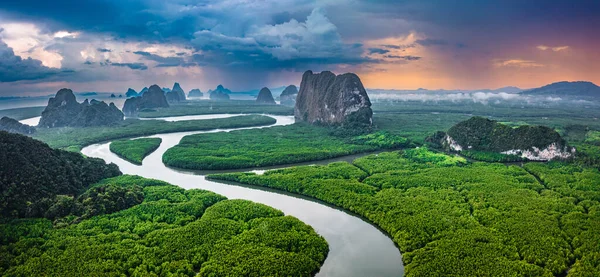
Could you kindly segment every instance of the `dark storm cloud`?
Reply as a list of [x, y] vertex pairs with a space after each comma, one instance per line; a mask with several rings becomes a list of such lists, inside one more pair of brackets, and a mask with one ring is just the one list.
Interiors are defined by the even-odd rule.
[[379, 48], [369, 48], [369, 54], [385, 54], [389, 52], [391, 51], [385, 49]]
[[144, 59], [154, 61], [158, 63], [157, 67], [175, 67], [179, 66], [184, 67], [188, 67], [198, 65], [195, 63], [190, 63], [185, 61], [184, 58], [180, 57], [165, 57], [147, 52], [143, 51], [136, 51], [132, 53], [142, 56]]
[[47, 79], [54, 76], [65, 76], [73, 72], [70, 70], [64, 70], [46, 67], [38, 60], [29, 58], [24, 59], [14, 54], [13, 48], [7, 47], [9, 46], [0, 39], [0, 82], [12, 82], [28, 80], [30, 81]]
[[404, 49], [413, 48], [417, 46], [414, 44], [408, 44], [406, 45], [382, 45], [382, 47], [393, 49], [403, 50]]
[[408, 61], [414, 61], [422, 59], [422, 57], [417, 56], [405, 55], [407, 56], [393, 55], [387, 55], [384, 57], [389, 58], [398, 59], [402, 59]]
[[143, 63], [111, 63], [113, 62], [107, 64], [111, 66], [121, 67], [125, 67], [129, 68], [133, 70], [146, 70], [149, 68]]
[[423, 1], [374, 0], [364, 0], [359, 3], [362, 10], [384, 16], [437, 24], [446, 26], [450, 28], [465, 27], [472, 29], [487, 29], [491, 27], [502, 28], [511, 28], [534, 22], [547, 22], [552, 23], [577, 20], [593, 20], [590, 22], [599, 22], [597, 15], [600, 10], [600, 1], [576, 0], [532, 0], [470, 1], [466, 0], [460, 1], [435, 0]]
[[448, 45], [448, 42], [444, 40], [438, 39], [422, 39], [420, 40], [416, 40], [415, 43], [420, 45], [423, 46], [435, 46], [444, 45]]
[[108, 52], [112, 52], [112, 50], [110, 49], [102, 48], [98, 48], [97, 51], [105, 53]]
[[282, 24], [254, 26], [242, 35], [228, 35], [208, 30], [203, 30], [195, 33], [192, 42], [196, 49], [201, 50], [204, 54], [194, 56], [195, 61], [202, 65], [208, 65], [216, 67], [244, 67], [256, 69], [283, 69], [304, 70], [312, 66], [328, 67], [331, 65], [350, 64], [375, 63], [379, 61], [363, 56], [364, 49], [361, 43], [345, 44], [337, 30], [337, 26], [332, 23], [321, 9], [315, 9], [302, 21], [291, 20]]

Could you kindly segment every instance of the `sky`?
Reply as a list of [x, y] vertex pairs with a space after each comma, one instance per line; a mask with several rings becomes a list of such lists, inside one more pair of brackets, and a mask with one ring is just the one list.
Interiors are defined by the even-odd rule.
[[317, 71], [329, 70], [338, 73], [353, 72], [359, 75], [365, 87], [383, 89], [477, 89], [516, 86], [523, 88], [538, 87], [552, 82], [582, 80], [600, 83], [600, 1], [592, 0], [488, 0], [432, 0], [428, 1], [376, 0], [230, 0], [215, 1], [197, 0], [65, 0], [61, 1], [5, 0], [0, 3], [0, 96], [30, 96], [50, 94], [65, 86], [75, 91], [126, 92], [130, 87], [136, 90], [155, 84], [170, 88], [178, 81], [187, 92], [194, 87], [205, 91], [220, 84], [235, 91], [241, 91], [300, 83], [302, 73], [307, 70]]

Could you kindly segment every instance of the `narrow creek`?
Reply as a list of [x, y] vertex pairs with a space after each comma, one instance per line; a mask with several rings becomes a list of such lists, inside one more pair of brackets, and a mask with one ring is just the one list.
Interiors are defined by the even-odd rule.
[[[401, 254], [390, 238], [377, 228], [357, 217], [315, 201], [282, 193], [235, 185], [213, 182], [205, 179], [205, 172], [193, 172], [176, 170], [166, 167], [162, 162], [162, 156], [166, 150], [176, 145], [186, 135], [206, 133], [225, 132], [236, 130], [288, 125], [294, 122], [293, 116], [281, 116], [269, 115], [277, 120], [276, 124], [264, 127], [241, 128], [159, 134], [145, 137], [157, 137], [162, 139], [162, 143], [158, 149], [144, 159], [142, 165], [134, 165], [120, 158], [109, 150], [109, 143], [94, 144], [83, 148], [81, 152], [87, 156], [101, 158], [108, 162], [116, 163], [124, 174], [132, 174], [150, 178], [159, 179], [187, 189], [204, 189], [223, 195], [230, 199], [244, 199], [268, 205], [282, 211], [287, 215], [296, 217], [312, 227], [327, 240], [330, 248], [329, 254], [317, 276], [404, 276], [404, 271]], [[237, 114], [225, 115], [208, 115], [162, 118], [154, 119], [172, 121], [231, 117]], [[343, 160], [348, 158], [339, 158], [314, 163], [323, 163], [335, 160]], [[274, 168], [270, 167], [261, 170]]]

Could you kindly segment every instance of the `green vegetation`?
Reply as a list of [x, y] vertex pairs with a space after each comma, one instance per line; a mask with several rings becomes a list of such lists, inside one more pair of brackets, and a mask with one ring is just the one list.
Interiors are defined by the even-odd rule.
[[495, 152], [500, 152], [515, 149], [525, 150], [534, 147], [542, 149], [553, 143], [562, 146], [566, 145], [565, 141], [561, 137], [556, 131], [548, 127], [542, 126], [535, 126], [525, 125], [514, 128], [482, 117], [474, 117], [470, 119], [459, 123], [450, 128], [447, 133], [455, 141], [462, 146], [471, 146], [473, 150]]
[[131, 162], [135, 164], [142, 164], [142, 160], [148, 155], [155, 151], [160, 145], [163, 139], [157, 138], [140, 138], [142, 139], [128, 140], [122, 140], [111, 142], [109, 147], [111, 152], [116, 154], [126, 160]]
[[45, 108], [45, 106], [35, 106], [37, 107], [32, 107], [16, 108], [10, 109], [0, 110], [0, 118], [6, 116], [17, 120], [21, 120], [35, 117], [40, 116], [42, 112]]
[[147, 136], [160, 133], [166, 133], [192, 131], [208, 130], [222, 128], [234, 128], [269, 125], [273, 124], [277, 121], [271, 117], [256, 115], [250, 115], [246, 116], [238, 116], [227, 118], [203, 120], [195, 120], [171, 122], [156, 120], [146, 120], [128, 119], [124, 121], [117, 126], [107, 127], [97, 127], [75, 128], [71, 127], [57, 128], [39, 128], [33, 137], [45, 142], [52, 147], [59, 148], [76, 147], [80, 148], [95, 143], [117, 139], [140, 136]]
[[[317, 272], [328, 252], [327, 242], [309, 226], [290, 216], [284, 216], [282, 212], [264, 205], [242, 200], [229, 200], [217, 194], [201, 190], [187, 190], [159, 181], [133, 176], [122, 176], [105, 180], [91, 188], [82, 204], [106, 209], [104, 214], [87, 218], [59, 228], [46, 219], [20, 219], [0, 223], [0, 275], [5, 276], [242, 276], [310, 276]], [[112, 201], [119, 192], [108, 192], [112, 190], [131, 191], [130, 195], [137, 199], [125, 199], [126, 205], [117, 206], [123, 199], [119, 197]], [[99, 194], [100, 188], [105, 188], [104, 193]]]
[[191, 115], [214, 114], [228, 114], [255, 113], [281, 115], [294, 115], [293, 107], [278, 105], [260, 104], [253, 100], [241, 100], [219, 101], [195, 100], [197, 101], [188, 101], [185, 103], [172, 105], [168, 108], [140, 111], [139, 117], [150, 118], [156, 117], [179, 116]]
[[598, 146], [600, 146], [600, 131], [590, 131], [586, 134], [585, 143], [586, 143]]
[[395, 102], [373, 102], [372, 108], [374, 112], [373, 123], [378, 129], [387, 131], [391, 133], [405, 137], [416, 143], [423, 143], [426, 137], [437, 131], [446, 131], [452, 126], [473, 116], [479, 116], [488, 117], [513, 127], [523, 125], [544, 125], [556, 130], [570, 143], [574, 142], [567, 133], [567, 129], [576, 124], [582, 126], [586, 129], [583, 135], [589, 130], [595, 130], [600, 131], [599, 109], [600, 105], [593, 103], [583, 105], [560, 102], [553, 105], [541, 105], [518, 103], [509, 103], [505, 102], [498, 104], [492, 103], [486, 104], [467, 102], [460, 102], [442, 101], [438, 102], [428, 101], [397, 101]]
[[493, 162], [514, 162], [525, 161], [526, 159], [516, 155], [501, 154], [501, 153], [485, 151], [468, 150], [464, 151], [461, 151], [460, 154], [466, 157], [476, 160], [480, 161]]
[[385, 148], [399, 147], [407, 144], [407, 139], [381, 132], [375, 134], [357, 137], [345, 138], [332, 135], [329, 128], [313, 126], [301, 123], [291, 125], [252, 130], [243, 130], [224, 133], [189, 135], [183, 138], [178, 145], [166, 151], [163, 157], [163, 162], [169, 166], [188, 169], [232, 169], [296, 163], [301, 162], [319, 160]]
[[[598, 242], [600, 238], [600, 173], [596, 170], [558, 164], [529, 163], [523, 168], [495, 163], [466, 163], [464, 159], [431, 152], [423, 147], [399, 152], [380, 153], [357, 159], [352, 164], [340, 162], [322, 166], [305, 166], [268, 171], [261, 175], [250, 173], [209, 174], [210, 179], [230, 180], [251, 185], [268, 187], [310, 196], [361, 215], [386, 231], [398, 245], [402, 253], [407, 276], [567, 276], [571, 277], [600, 275], [600, 250]], [[543, 183], [538, 182], [537, 175]]]
[[78, 195], [92, 184], [102, 179], [122, 174], [115, 164], [107, 165], [102, 159], [87, 158], [79, 154], [51, 148], [41, 142], [25, 136], [0, 131], [0, 217], [52, 217], [52, 207], [66, 201], [61, 195]]

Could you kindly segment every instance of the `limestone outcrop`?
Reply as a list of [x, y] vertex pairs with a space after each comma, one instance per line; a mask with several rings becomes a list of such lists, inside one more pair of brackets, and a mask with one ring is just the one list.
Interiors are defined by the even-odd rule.
[[175, 83], [173, 87], [170, 91], [165, 94], [166, 97], [168, 102], [181, 102], [186, 100], [186, 97], [184, 92], [179, 83]]
[[201, 89], [193, 89], [191, 90], [190, 90], [188, 94], [188, 98], [199, 98], [204, 96], [204, 94], [199, 90]]
[[57, 92], [56, 96], [49, 99], [48, 104], [43, 112], [38, 126], [51, 128], [54, 127], [85, 127], [113, 125], [123, 120], [123, 114], [113, 103], [107, 104], [103, 101], [99, 101], [92, 99], [92, 101], [85, 100], [83, 103], [78, 103], [72, 90], [64, 88]]
[[315, 74], [309, 70], [303, 74], [300, 90], [297, 96], [294, 113], [296, 121], [303, 121], [311, 123], [323, 124], [328, 125], [347, 124], [372, 125], [372, 116], [371, 103], [364, 87], [360, 79], [356, 74], [350, 73], [342, 74], [337, 76], [331, 72], [327, 71]]
[[290, 85], [284, 89], [280, 96], [280, 103], [281, 105], [290, 106], [295, 106], [296, 100], [298, 94], [298, 90], [296, 86], [294, 85]]
[[225, 100], [229, 100], [230, 98], [229, 94], [232, 92], [230, 90], [225, 88], [221, 85], [218, 85], [216, 89], [214, 90], [210, 90], [209, 92], [211, 101], [212, 100], [221, 100], [219, 101]]
[[153, 85], [141, 96], [130, 98], [126, 100], [123, 108], [123, 112], [128, 116], [136, 116], [139, 111], [143, 109], [165, 108], [169, 106], [168, 102], [165, 96], [163, 91], [158, 85]]
[[263, 87], [260, 91], [257, 97], [256, 102], [262, 104], [276, 104], [276, 103], [269, 88], [265, 87]]

